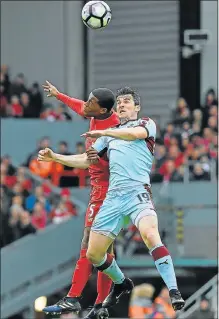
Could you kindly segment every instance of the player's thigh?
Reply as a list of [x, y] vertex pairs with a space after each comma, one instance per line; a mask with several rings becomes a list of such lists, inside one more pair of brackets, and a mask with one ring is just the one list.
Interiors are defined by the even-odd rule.
[[90, 234], [88, 249], [88, 255], [89, 259], [97, 257], [99, 260], [99, 257], [103, 258], [112, 243], [113, 243], [114, 239], [110, 237], [103, 235], [103, 234], [91, 231]]
[[[142, 212], [142, 216], [138, 223], [138, 228], [141, 235], [145, 243], [149, 249], [150, 249], [157, 245], [161, 244], [161, 240], [158, 229], [158, 223], [157, 216], [152, 215], [148, 214], [147, 216], [147, 210], [146, 210]], [[144, 214], [145, 212], [145, 216]]]
[[121, 212], [121, 208], [120, 205], [121, 203], [120, 198], [117, 197], [112, 194], [107, 194], [107, 196], [102, 205], [93, 223], [91, 230], [92, 231], [114, 239], [117, 237], [120, 231], [123, 226], [123, 221], [124, 217]]

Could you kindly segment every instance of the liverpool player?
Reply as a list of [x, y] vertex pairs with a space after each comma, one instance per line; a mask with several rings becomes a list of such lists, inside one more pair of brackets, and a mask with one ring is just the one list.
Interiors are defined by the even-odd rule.
[[[78, 259], [72, 279], [72, 284], [67, 296], [60, 300], [55, 305], [49, 306], [43, 309], [46, 313], [56, 314], [72, 312], [77, 312], [81, 310], [79, 299], [88, 280], [92, 273], [92, 264], [86, 257], [87, 250], [90, 231], [93, 221], [99, 210], [107, 193], [109, 181], [109, 168], [107, 158], [101, 158], [98, 165], [91, 165], [89, 168], [91, 188], [90, 199], [86, 213], [84, 233], [81, 245], [80, 258]], [[118, 125], [120, 122], [116, 114], [113, 110], [113, 107], [115, 100], [113, 92], [106, 88], [100, 88], [93, 90], [90, 94], [87, 102], [73, 98], [59, 92], [50, 82], [46, 81], [46, 83], [43, 87], [48, 97], [54, 97], [68, 106], [78, 114], [84, 117], [90, 118], [90, 130], [103, 130]], [[109, 293], [111, 286], [111, 281], [108, 276], [102, 272], [98, 272], [97, 287], [98, 295], [94, 306], [89, 313], [86, 318], [95, 318], [99, 309], [100, 309], [104, 300]], [[86, 148], [88, 149], [95, 140], [89, 137], [86, 141]], [[113, 255], [113, 249], [110, 247], [109, 253]]]

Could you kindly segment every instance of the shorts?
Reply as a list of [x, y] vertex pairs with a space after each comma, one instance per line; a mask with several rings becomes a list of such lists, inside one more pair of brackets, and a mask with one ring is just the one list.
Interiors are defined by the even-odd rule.
[[120, 231], [127, 223], [127, 216], [137, 228], [139, 221], [143, 216], [150, 215], [156, 216], [154, 205], [152, 199], [150, 188], [143, 185], [132, 190], [131, 188], [111, 191], [108, 192], [106, 198], [103, 203], [98, 214], [95, 219], [91, 229], [94, 232], [100, 233], [114, 239], [117, 237]]
[[108, 187], [102, 186], [93, 186], [91, 190], [89, 203], [88, 206], [85, 217], [85, 227], [91, 227], [95, 218], [99, 211], [101, 206], [102, 206], [103, 202], [105, 199], [108, 189]]

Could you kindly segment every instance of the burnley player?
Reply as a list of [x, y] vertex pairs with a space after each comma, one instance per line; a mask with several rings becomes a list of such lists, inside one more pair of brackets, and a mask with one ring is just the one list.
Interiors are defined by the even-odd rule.
[[[93, 265], [86, 257], [87, 250], [90, 231], [93, 221], [99, 210], [107, 193], [109, 181], [109, 172], [108, 161], [103, 158], [97, 165], [90, 165], [89, 169], [91, 188], [90, 199], [86, 213], [84, 233], [81, 245], [80, 257], [77, 263], [73, 274], [71, 287], [66, 297], [63, 298], [54, 305], [44, 308], [44, 311], [55, 314], [60, 313], [77, 312], [81, 310], [79, 299], [88, 280], [92, 273]], [[113, 110], [113, 106], [115, 102], [114, 94], [108, 88], [99, 88], [92, 91], [87, 102], [73, 98], [59, 92], [56, 87], [47, 81], [43, 87], [48, 97], [55, 97], [69, 107], [78, 114], [84, 117], [90, 118], [90, 130], [105, 129], [118, 125], [120, 122], [117, 115]], [[94, 307], [87, 316], [87, 318], [94, 318], [103, 301], [109, 293], [112, 281], [109, 277], [102, 272], [98, 272], [97, 287], [98, 295]], [[95, 140], [91, 138], [86, 138], [86, 148], [90, 147]], [[110, 246], [109, 252], [113, 257], [113, 250]]]
[[129, 88], [124, 88], [119, 91], [117, 97], [117, 110], [122, 124], [117, 128], [87, 132], [84, 136], [98, 139], [82, 158], [78, 159], [74, 156], [60, 156], [47, 149], [39, 153], [39, 160], [46, 160], [52, 157], [54, 161], [70, 166], [79, 165], [84, 168], [90, 166], [90, 161], [95, 160], [107, 153], [109, 159], [110, 173], [110, 182], [108, 192], [103, 204], [92, 225], [87, 253], [87, 257], [96, 268], [109, 276], [114, 283], [112, 290], [103, 303], [103, 308], [106, 309], [116, 304], [124, 293], [130, 293], [133, 287], [132, 281], [125, 277], [112, 255], [108, 254], [107, 250], [114, 241], [124, 224], [124, 220], [129, 217], [138, 229], [154, 260], [157, 269], [169, 290], [170, 297], [174, 310], [180, 310], [185, 304], [178, 289], [173, 263], [168, 250], [161, 241], [158, 229], [157, 215], [151, 198], [150, 181], [150, 175], [154, 154], [154, 149], [156, 134], [156, 125], [150, 118], [136, 119], [140, 108], [140, 100], [138, 95]]

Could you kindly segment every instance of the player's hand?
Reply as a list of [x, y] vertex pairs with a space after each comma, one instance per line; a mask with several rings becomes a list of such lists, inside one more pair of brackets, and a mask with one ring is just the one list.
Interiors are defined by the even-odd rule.
[[102, 130], [93, 130], [95, 131], [90, 131], [83, 134], [80, 136], [85, 137], [98, 138], [102, 136], [104, 136], [104, 132], [106, 131]]
[[94, 164], [98, 163], [99, 159], [98, 153], [97, 150], [93, 149], [95, 148], [90, 147], [86, 152], [88, 160], [93, 164]]
[[45, 148], [44, 150], [40, 150], [38, 153], [38, 157], [37, 160], [39, 161], [50, 162], [55, 161], [55, 153], [49, 148]]
[[47, 80], [45, 85], [42, 85], [42, 88], [43, 86], [45, 92], [47, 92], [47, 97], [58, 97], [56, 96], [60, 93], [55, 86], [54, 86], [48, 81]]

